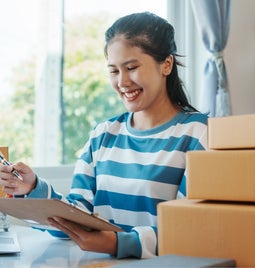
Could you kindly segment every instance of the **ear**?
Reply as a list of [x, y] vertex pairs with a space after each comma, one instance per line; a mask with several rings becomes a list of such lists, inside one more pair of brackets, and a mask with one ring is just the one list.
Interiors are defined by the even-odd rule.
[[162, 65], [162, 71], [163, 75], [167, 76], [171, 73], [173, 65], [174, 59], [173, 55], [169, 55], [165, 60]]

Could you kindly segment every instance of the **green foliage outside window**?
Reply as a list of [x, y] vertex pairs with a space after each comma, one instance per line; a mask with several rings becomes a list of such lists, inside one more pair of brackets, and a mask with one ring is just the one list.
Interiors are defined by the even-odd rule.
[[116, 93], [109, 84], [108, 71], [106, 67], [107, 63], [103, 53], [104, 41], [104, 33], [110, 21], [105, 14], [97, 14], [97, 16], [93, 15], [89, 15], [82, 17], [67, 24], [66, 32], [65, 53], [64, 84], [64, 97], [65, 115], [64, 126], [65, 130], [64, 147], [64, 162], [68, 163], [72, 162], [79, 151], [87, 141], [90, 130], [98, 123], [112, 116], [122, 112], [124, 108]]
[[[95, 15], [85, 15], [77, 19], [72, 20], [65, 22], [64, 70], [63, 75], [64, 79], [63, 84], [63, 101], [64, 107], [62, 121], [64, 133], [60, 135], [63, 139], [61, 151], [63, 155], [63, 164], [70, 164], [75, 162], [78, 155], [79, 151], [84, 145], [88, 138], [90, 130], [98, 123], [112, 116], [123, 112], [124, 108], [116, 93], [110, 86], [106, 67], [107, 63], [103, 53], [104, 39], [104, 33], [106, 29], [111, 23], [109, 18], [105, 15], [101, 14]], [[29, 164], [33, 164], [34, 109], [35, 111], [34, 98], [35, 60], [32, 56], [27, 61], [20, 64], [13, 70], [13, 75], [11, 79], [12, 84], [15, 88], [15, 92], [4, 106], [0, 126], [0, 145], [11, 145], [10, 148], [11, 161], [23, 161]]]

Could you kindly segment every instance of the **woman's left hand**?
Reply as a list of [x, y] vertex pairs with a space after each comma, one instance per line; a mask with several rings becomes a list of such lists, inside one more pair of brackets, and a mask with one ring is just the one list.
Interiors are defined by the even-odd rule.
[[81, 227], [80, 225], [68, 220], [58, 217], [54, 217], [48, 219], [51, 225], [59, 229], [69, 236], [82, 250], [91, 251], [110, 254], [115, 256], [117, 253], [117, 236], [115, 232], [111, 231], [98, 231], [94, 230], [92, 231], [88, 231]]

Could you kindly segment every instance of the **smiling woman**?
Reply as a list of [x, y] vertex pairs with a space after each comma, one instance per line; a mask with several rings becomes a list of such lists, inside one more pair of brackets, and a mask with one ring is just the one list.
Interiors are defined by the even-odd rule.
[[[34, 170], [20, 161], [12, 167], [22, 175], [23, 181], [14, 180], [11, 171], [11, 167], [0, 166], [0, 182], [7, 194], [22, 195], [26, 198], [55, 198], [67, 201], [84, 209], [90, 213], [96, 214], [121, 228], [124, 232], [102, 231], [89, 232], [77, 224], [59, 217], [53, 217], [49, 219], [50, 224], [69, 236], [82, 250], [106, 253], [119, 258], [131, 257], [144, 258], [154, 257], [157, 253], [157, 205], [163, 201], [175, 199], [186, 195], [186, 152], [194, 150], [204, 150], [207, 145], [207, 116], [196, 111], [188, 102], [177, 68], [178, 63], [176, 51], [174, 28], [168, 21], [150, 12], [139, 12], [123, 16], [116, 20], [105, 32], [105, 52], [108, 64], [113, 70], [110, 80], [112, 86], [119, 95], [127, 111], [119, 113], [109, 119], [104, 119], [93, 128], [80, 154], [75, 166], [70, 192], [66, 197], [55, 190], [49, 182], [39, 176], [35, 176]], [[88, 98], [95, 93], [91, 91]], [[154, 42], [160, 38], [161, 42]]]
[[[2, 30], [0, 49], [1, 61], [0, 65], [1, 105], [4, 109], [0, 130], [1, 145], [8, 145], [10, 149], [10, 157], [12, 161], [22, 160], [37, 166], [55, 166], [61, 164], [73, 164], [92, 127], [99, 122], [117, 113], [122, 112], [124, 108], [116, 94], [111, 88], [107, 75], [106, 62], [102, 49], [104, 45], [103, 34], [107, 26], [111, 24], [115, 19], [123, 14], [148, 10], [154, 12], [162, 17], [166, 17], [166, 0], [155, 1], [151, 0], [140, 0], [132, 1], [122, 0], [116, 5], [116, 1], [62, 0], [53, 1], [47, 0], [38, 1], [24, 0], [21, 7], [14, 10], [13, 6], [18, 7], [21, 3], [15, 0], [9, 0], [1, 10], [0, 20], [4, 20], [6, 14], [5, 22], [0, 23], [0, 27], [8, 25], [8, 31]], [[24, 14], [21, 19], [16, 11], [22, 9]]]

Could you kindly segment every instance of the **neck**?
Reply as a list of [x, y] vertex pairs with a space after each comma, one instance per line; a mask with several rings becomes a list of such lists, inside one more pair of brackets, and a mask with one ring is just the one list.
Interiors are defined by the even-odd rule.
[[142, 130], [151, 129], [161, 125], [172, 119], [179, 111], [179, 109], [178, 109], [172, 105], [171, 105], [166, 109], [160, 109], [160, 110], [156, 112], [142, 111], [136, 112], [133, 114], [132, 123], [132, 127], [133, 127], [138, 130]]

